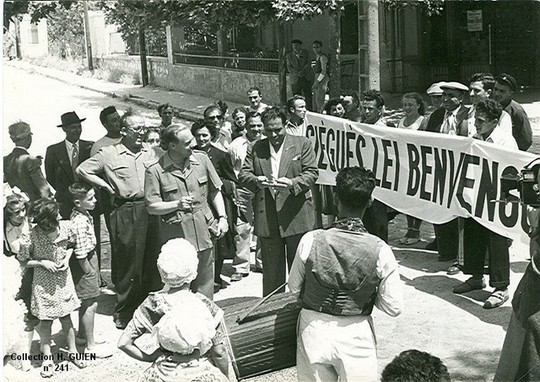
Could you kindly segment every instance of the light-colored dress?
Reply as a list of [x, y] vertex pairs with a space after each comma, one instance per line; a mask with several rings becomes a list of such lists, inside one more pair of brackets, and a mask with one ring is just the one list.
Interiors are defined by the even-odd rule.
[[[194, 294], [190, 291], [180, 292], [173, 295], [162, 291], [151, 293], [136, 310], [131, 320], [125, 330], [133, 338], [137, 338], [145, 332], [151, 332], [155, 334], [155, 328], [162, 319], [174, 308], [190, 310], [190, 300], [197, 299], [208, 309], [213, 322], [211, 324], [215, 329], [215, 334], [211, 339], [211, 345], [224, 344], [226, 340], [224, 326], [222, 318], [223, 313], [221, 309], [210, 300], [200, 293]], [[178, 354], [165, 349], [159, 344], [164, 352], [139, 378], [139, 382], [156, 382], [160, 381], [175, 382], [224, 382], [228, 381], [227, 377], [209, 361], [208, 354], [190, 357], [185, 351], [182, 361], [176, 361]], [[175, 363], [176, 367], [172, 369], [163, 367], [167, 363]], [[191, 331], [186, 327], [187, 332]]]
[[398, 128], [403, 128], [413, 130], [419, 130], [425, 117], [421, 115], [410, 125], [409, 126], [405, 126], [404, 121], [405, 123], [405, 118], [403, 118], [399, 121]]
[[[53, 273], [41, 267], [35, 267], [32, 285], [31, 313], [41, 320], [53, 320], [68, 315], [80, 306], [80, 302], [77, 297], [70, 269]], [[28, 241], [21, 243], [20, 252], [18, 257], [19, 261], [38, 260], [49, 260], [59, 265], [66, 258], [68, 248], [74, 245], [69, 221], [60, 221], [59, 234], [57, 238], [53, 240], [38, 226], [32, 227]]]

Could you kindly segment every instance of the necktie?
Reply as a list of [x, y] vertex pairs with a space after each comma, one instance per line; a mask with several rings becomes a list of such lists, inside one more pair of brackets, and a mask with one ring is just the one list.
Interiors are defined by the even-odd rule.
[[77, 177], [75, 171], [76, 167], [77, 169], [78, 163], [79, 149], [77, 144], [73, 144], [72, 151], [72, 158], [71, 162], [73, 173], [75, 180]]
[[456, 135], [456, 133], [454, 121], [454, 117], [452, 113], [446, 112], [445, 117], [445, 118], [441, 127], [441, 132], [445, 134], [454, 135]]

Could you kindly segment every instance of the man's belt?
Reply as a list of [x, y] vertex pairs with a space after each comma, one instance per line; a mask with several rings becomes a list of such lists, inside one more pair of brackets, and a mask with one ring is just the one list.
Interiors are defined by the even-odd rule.
[[135, 203], [144, 201], [144, 197], [138, 198], [126, 198], [116, 197], [115, 195], [113, 203], [113, 209], [119, 208], [120, 207], [127, 203]]

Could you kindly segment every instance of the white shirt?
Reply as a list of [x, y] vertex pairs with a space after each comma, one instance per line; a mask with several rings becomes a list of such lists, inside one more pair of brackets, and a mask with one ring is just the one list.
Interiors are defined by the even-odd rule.
[[[512, 125], [511, 116], [507, 112], [503, 110], [497, 126], [501, 128], [505, 133], [512, 135]], [[476, 108], [474, 104], [469, 110], [468, 119], [468, 137], [473, 137], [477, 132], [475, 124], [475, 118]]]
[[122, 139], [122, 136], [121, 136], [117, 138], [112, 138], [105, 136], [104, 136], [97, 141], [93, 144], [90, 152], [90, 156], [94, 156], [101, 148], [111, 146], [120, 143]]
[[249, 110], [260, 114], [266, 110], [266, 109], [270, 106], [262, 102], [260, 102], [259, 107], [256, 109], [254, 108], [250, 105], [248, 105]]
[[[75, 143], [68, 142], [70, 141], [65, 140], [65, 143], [68, 155], [69, 160], [71, 165], [73, 166], [72, 159], [73, 152], [73, 148], [76, 144], [78, 150], [79, 149], [80, 149], [79, 142], [80, 141], [76, 141]], [[80, 150], [78, 152], [80, 156]]]
[[508, 133], [502, 128], [497, 125], [495, 128], [485, 140], [485, 142], [493, 143], [499, 146], [507, 148], [513, 150], [519, 150], [515, 139], [511, 133]]
[[304, 119], [301, 125], [296, 125], [289, 120], [286, 125], [285, 128], [287, 134], [298, 136], [306, 136], [307, 123], [308, 122]]
[[450, 112], [446, 111], [445, 114], [440, 130], [441, 133], [452, 135], [456, 135], [457, 133], [457, 128], [456, 124], [457, 120], [457, 113], [460, 107], [456, 108]]
[[[403, 308], [403, 291], [402, 284], [398, 270], [398, 264], [390, 247], [385, 242], [379, 253], [376, 268], [377, 277], [381, 280], [377, 293], [377, 297], [375, 302], [375, 306], [382, 311], [393, 317], [399, 315]], [[300, 292], [304, 283], [305, 275], [305, 264], [310, 254], [314, 239], [313, 231], [305, 234], [300, 241], [297, 250], [289, 276], [288, 284], [290, 292], [295, 293]]]
[[281, 158], [282, 157], [283, 149], [284, 144], [282, 143], [277, 153], [273, 145], [269, 142], [270, 150], [270, 154], [271, 158], [270, 159], [271, 163], [272, 175], [274, 179], [278, 179], [278, 176]]
[[248, 139], [243, 136], [239, 136], [231, 142], [229, 147], [228, 152], [231, 158], [233, 165], [233, 169], [237, 177], [238, 177], [246, 157], [248, 148], [250, 143]]
[[411, 125], [407, 126], [404, 125], [405, 118], [403, 118], [399, 121], [398, 128], [403, 128], [413, 130], [419, 130], [419, 129], [423, 122], [424, 118], [424, 116], [420, 115]]

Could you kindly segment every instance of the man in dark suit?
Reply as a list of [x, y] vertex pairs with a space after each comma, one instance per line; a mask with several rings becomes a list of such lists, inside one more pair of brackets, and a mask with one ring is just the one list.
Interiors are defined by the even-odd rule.
[[66, 135], [66, 139], [47, 148], [45, 159], [45, 170], [47, 180], [56, 191], [56, 199], [59, 204], [60, 210], [60, 214], [63, 219], [69, 219], [73, 205], [68, 189], [68, 187], [76, 181], [75, 169], [81, 163], [90, 157], [90, 152], [93, 142], [80, 140], [82, 129], [81, 122], [87, 118], [80, 119], [75, 112], [67, 112], [61, 116], [61, 124], [57, 126], [62, 128]]
[[248, 148], [247, 155], [239, 177], [239, 184], [254, 193], [254, 233], [261, 242], [263, 265], [263, 295], [268, 295], [285, 282], [286, 263], [291, 268], [298, 244], [303, 234], [313, 229], [315, 224], [315, 213], [312, 197], [311, 189], [318, 177], [318, 170], [316, 166], [316, 156], [310, 141], [304, 137], [285, 134], [286, 115], [275, 106], [263, 112], [262, 117], [266, 139], [258, 140]]
[[[463, 105], [464, 96], [468, 91], [468, 87], [458, 82], [444, 82], [439, 85], [443, 92], [442, 98], [443, 102], [443, 106], [432, 113], [426, 125], [426, 131], [434, 132], [451, 135], [468, 136], [468, 121], [469, 109]], [[439, 261], [447, 261], [457, 259], [459, 241], [458, 226], [458, 219], [454, 219], [449, 222], [434, 226], [439, 257]]]
[[30, 155], [27, 151], [32, 142], [32, 135], [30, 126], [26, 123], [21, 121], [13, 124], [8, 127], [10, 138], [16, 146], [11, 153], [3, 158], [4, 174], [4, 179], [12, 187], [17, 187], [28, 196], [31, 202], [43, 197], [48, 197], [52, 196], [51, 190], [45, 179], [41, 170], [41, 159]]
[[312, 90], [313, 76], [308, 52], [306, 49], [302, 49], [302, 41], [298, 39], [294, 39], [292, 42], [292, 51], [286, 54], [284, 63], [286, 67], [286, 71], [288, 75], [288, 79], [291, 89], [293, 95], [302, 95], [305, 99], [308, 110], [311, 110], [312, 106]]
[[454, 135], [467, 136], [468, 130], [468, 113], [469, 109], [463, 105], [465, 95], [468, 91], [468, 87], [458, 82], [442, 82], [439, 87], [443, 90], [443, 106], [434, 111], [430, 116], [426, 126], [426, 131], [436, 132], [445, 134]]

